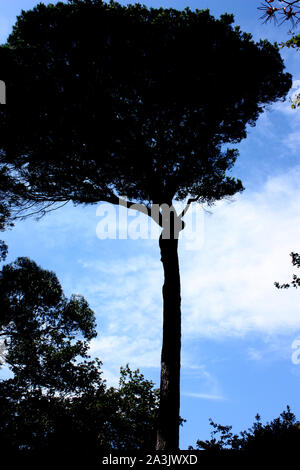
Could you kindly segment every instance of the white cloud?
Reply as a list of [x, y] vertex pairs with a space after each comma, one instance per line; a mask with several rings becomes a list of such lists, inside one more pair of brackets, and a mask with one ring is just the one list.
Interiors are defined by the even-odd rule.
[[[123, 335], [105, 335], [91, 341], [90, 353], [97, 356], [105, 363], [109, 362], [111, 366], [119, 368], [121, 364], [123, 367], [128, 362], [132, 368], [145, 367], [156, 367], [159, 363], [160, 341], [155, 338], [152, 342], [151, 338], [140, 337], [133, 339], [132, 337]], [[122, 358], [122, 362], [120, 365], [120, 358]]]
[[200, 393], [186, 392], [182, 392], [181, 395], [184, 396], [201, 399], [212, 400], [217, 401], [221, 401], [225, 400], [224, 397], [217, 395], [208, 394]]
[[[212, 215], [206, 214], [198, 250], [192, 251], [180, 240], [179, 252], [182, 282], [183, 371], [192, 365], [201, 366], [201, 362], [189, 347], [190, 341], [203, 337], [216, 339], [258, 334], [263, 338], [272, 338], [279, 334], [297, 334], [300, 329], [300, 314], [299, 291], [294, 289], [279, 291], [274, 286], [274, 281], [287, 282], [296, 270], [291, 264], [290, 251], [299, 251], [300, 219], [300, 167], [295, 167], [290, 171], [270, 178], [255, 192], [245, 192], [235, 198], [235, 202], [222, 201], [211, 209]], [[79, 208], [70, 208], [67, 215], [60, 213], [41, 222], [45, 234], [49, 239], [56, 228], [61, 240], [61, 229], [66, 241], [74, 229], [79, 240], [84, 234], [93, 245], [90, 256], [80, 252], [78, 262], [79, 272], [65, 275], [63, 286], [69, 292], [78, 292], [85, 296], [96, 313], [99, 327], [99, 337], [92, 342], [92, 353], [102, 360], [106, 377], [114, 383], [118, 381], [120, 365], [124, 365], [128, 362], [132, 368], [159, 368], [162, 331], [162, 292], [163, 274], [157, 241], [151, 240], [137, 240], [133, 251], [118, 251], [117, 245], [111, 262], [109, 253], [102, 257], [106, 244], [95, 237], [96, 220], [94, 207], [84, 217]], [[205, 395], [222, 396], [218, 388], [203, 377], [206, 387], [199, 392]], [[286, 355], [290, 355], [289, 347], [285, 345]], [[254, 359], [255, 351], [248, 353]], [[58, 234], [53, 240], [54, 247]], [[99, 256], [95, 255], [94, 246]]]
[[248, 351], [248, 357], [252, 360], [256, 361], [260, 361], [262, 358], [263, 357], [262, 352], [254, 348], [249, 348]]
[[99, 260], [95, 260], [86, 262], [81, 260], [78, 260], [84, 268], [91, 268], [95, 270], [106, 274], [123, 277], [128, 274], [135, 273], [142, 270], [147, 266], [147, 270], [152, 269], [157, 269], [159, 261], [150, 256], [146, 254], [142, 256], [135, 256], [128, 259], [124, 262], [122, 261], [109, 263]]
[[192, 256], [182, 256], [183, 312], [183, 327], [186, 335], [194, 337], [199, 335], [213, 337], [242, 335], [253, 332], [268, 334], [300, 328], [299, 292], [295, 290], [279, 291], [274, 286], [274, 281], [284, 282], [290, 280], [293, 269], [290, 262], [289, 252], [299, 250], [300, 220], [300, 190], [299, 186], [300, 168], [296, 168], [286, 174], [269, 179], [260, 192], [240, 195], [232, 205], [222, 202], [213, 209], [213, 215], [206, 219], [206, 234], [203, 249]]
[[[300, 229], [300, 166], [287, 173], [271, 178], [256, 192], [244, 192], [231, 203], [224, 200], [211, 209], [212, 215], [206, 214], [204, 220], [204, 243], [201, 239], [199, 250], [193, 251], [186, 249], [184, 242], [180, 243], [179, 251], [182, 282], [183, 372], [193, 365], [203, 367], [188, 346], [190, 340], [196, 340], [202, 337], [218, 339], [258, 334], [269, 346], [277, 335], [287, 335], [300, 330], [300, 313], [299, 292], [295, 289], [277, 291], [273, 281], [288, 282], [295, 270], [291, 264], [290, 251], [300, 251], [299, 241]], [[131, 367], [150, 368], [159, 368], [162, 331], [162, 292], [163, 275], [158, 249], [153, 241], [150, 247], [146, 241], [139, 241], [136, 249], [141, 251], [133, 256], [114, 258], [111, 262], [94, 260], [78, 260], [83, 269], [73, 290], [81, 292], [88, 300], [96, 312], [99, 325], [99, 337], [92, 342], [91, 352], [102, 360], [105, 368], [116, 378], [119, 374], [119, 367], [129, 362]], [[200, 394], [218, 397], [222, 395], [216, 384], [202, 373], [202, 380], [206, 385]], [[251, 348], [248, 352], [249, 358], [258, 360], [266, 354]], [[290, 355], [289, 346], [276, 340], [274, 348], [284, 344], [285, 354]], [[268, 345], [268, 358], [274, 354]]]
[[294, 154], [298, 155], [300, 150], [300, 134], [299, 127], [297, 130], [290, 132], [287, 136], [283, 141], [283, 144], [287, 146], [290, 151]]

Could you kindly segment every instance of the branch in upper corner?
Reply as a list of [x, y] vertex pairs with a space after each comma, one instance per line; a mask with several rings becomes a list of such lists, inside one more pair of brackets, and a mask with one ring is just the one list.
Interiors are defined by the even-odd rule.
[[[279, 289], [287, 289], [291, 287], [297, 288], [300, 287], [300, 277], [294, 274], [292, 279], [291, 283], [279, 284], [278, 282], [274, 282], [275, 287]], [[300, 255], [297, 253], [293, 252], [289, 255], [292, 257], [292, 264], [297, 267], [300, 268]]]

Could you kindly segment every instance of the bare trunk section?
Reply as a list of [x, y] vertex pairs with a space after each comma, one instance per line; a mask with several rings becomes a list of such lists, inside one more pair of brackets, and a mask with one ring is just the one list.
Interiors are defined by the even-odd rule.
[[156, 450], [179, 450], [179, 423], [180, 401], [180, 361], [181, 339], [181, 308], [180, 285], [180, 279], [178, 255], [178, 239], [172, 237], [164, 239], [161, 234], [159, 241], [161, 256], [164, 272], [164, 284], [162, 289], [163, 299], [163, 338], [161, 360], [160, 406]]

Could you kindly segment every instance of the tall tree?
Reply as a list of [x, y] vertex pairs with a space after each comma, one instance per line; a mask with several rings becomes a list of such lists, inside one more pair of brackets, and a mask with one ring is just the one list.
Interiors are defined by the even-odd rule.
[[[291, 85], [291, 76], [284, 72], [284, 66], [277, 47], [266, 41], [255, 43], [250, 35], [233, 26], [233, 15], [223, 14], [218, 21], [205, 10], [148, 9], [140, 4], [123, 6], [112, 1], [108, 5], [99, 0], [70, 0], [67, 4], [39, 5], [30, 11], [21, 13], [6, 45], [0, 49], [1, 75], [7, 85], [7, 106], [0, 116], [2, 159], [12, 170], [13, 177], [26, 186], [26, 199], [37, 205], [62, 203], [91, 204], [105, 201], [118, 205], [122, 196], [129, 206], [138, 203], [134, 208], [149, 215], [162, 227], [159, 243], [164, 273], [163, 298], [163, 340], [161, 360], [160, 413], [156, 449], [178, 450], [179, 442], [181, 316], [180, 280], [178, 254], [178, 237], [184, 226], [182, 219], [192, 201], [211, 203], [243, 190], [242, 182], [226, 174], [234, 165], [238, 152], [229, 146], [246, 137], [246, 125], [254, 126], [265, 105], [285, 97]], [[173, 202], [187, 199], [189, 203], [181, 214], [176, 213]]]

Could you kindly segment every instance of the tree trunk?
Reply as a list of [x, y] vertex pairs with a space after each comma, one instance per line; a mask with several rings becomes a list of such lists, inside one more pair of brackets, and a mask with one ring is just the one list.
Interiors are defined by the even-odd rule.
[[164, 239], [161, 234], [159, 241], [161, 256], [164, 272], [164, 284], [162, 289], [163, 299], [163, 338], [161, 360], [160, 406], [156, 450], [179, 450], [179, 428], [180, 394], [180, 360], [181, 338], [181, 314], [180, 279], [178, 255], [178, 238], [174, 237]]

